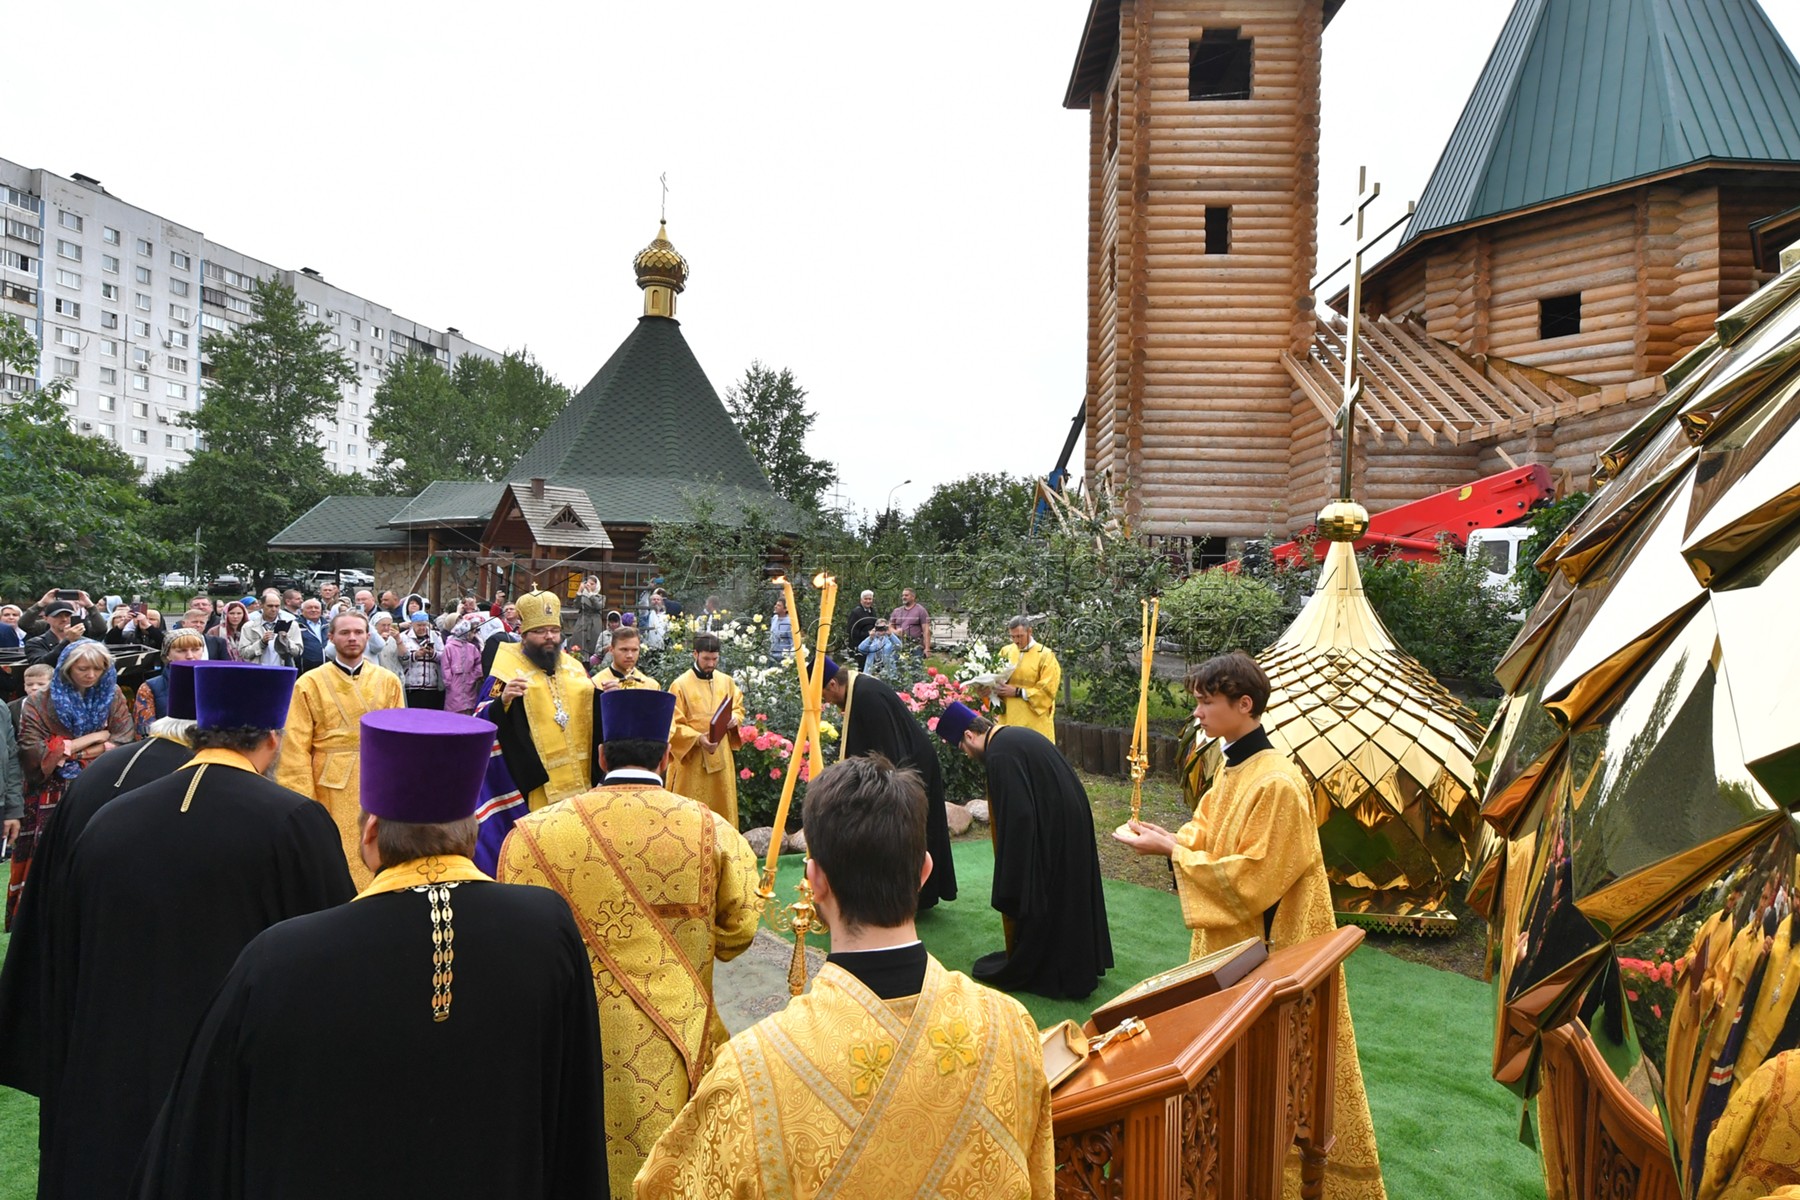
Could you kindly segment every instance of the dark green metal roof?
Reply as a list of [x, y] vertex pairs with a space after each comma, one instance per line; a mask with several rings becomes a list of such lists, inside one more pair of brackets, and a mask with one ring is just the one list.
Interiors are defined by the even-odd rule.
[[537, 476], [552, 484], [586, 489], [601, 520], [608, 525], [642, 525], [688, 517], [687, 495], [699, 489], [716, 489], [722, 501], [721, 517], [747, 505], [763, 506], [785, 520], [788, 508], [776, 497], [673, 319], [646, 316], [534, 445], [507, 474], [507, 481], [524, 483]]
[[433, 481], [425, 490], [405, 504], [388, 523], [398, 527], [438, 525], [467, 525], [484, 526], [492, 517], [505, 488], [505, 484], [487, 482]]
[[1699, 163], [1800, 164], [1800, 68], [1756, 0], [1517, 0], [1410, 222], [1405, 240]]
[[270, 539], [268, 546], [278, 551], [404, 548], [410, 543], [407, 530], [389, 527], [389, 522], [400, 508], [408, 502], [404, 496], [328, 496]]

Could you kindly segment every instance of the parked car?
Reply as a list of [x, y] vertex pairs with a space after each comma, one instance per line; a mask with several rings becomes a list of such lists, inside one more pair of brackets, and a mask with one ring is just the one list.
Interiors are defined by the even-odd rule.
[[206, 590], [211, 594], [216, 595], [243, 596], [247, 585], [247, 569], [240, 567], [228, 567], [213, 576], [206, 586]]
[[374, 587], [374, 577], [372, 571], [356, 568], [347, 568], [338, 572], [338, 576], [341, 586], [347, 589], [362, 587]]
[[161, 575], [157, 581], [156, 585], [159, 589], [174, 591], [185, 591], [192, 587], [192, 582], [188, 575], [178, 572], [172, 572]]
[[291, 589], [307, 591], [310, 580], [292, 573], [278, 572], [259, 577], [253, 590], [258, 594], [267, 589], [272, 588], [284, 592]]

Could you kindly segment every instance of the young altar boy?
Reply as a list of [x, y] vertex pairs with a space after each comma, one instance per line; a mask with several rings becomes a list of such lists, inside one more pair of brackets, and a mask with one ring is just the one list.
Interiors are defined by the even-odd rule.
[[[1223, 740], [1225, 764], [1185, 825], [1173, 833], [1151, 822], [1134, 820], [1114, 832], [1115, 838], [1139, 854], [1169, 857], [1172, 863], [1185, 922], [1193, 932], [1189, 959], [1252, 937], [1264, 938], [1276, 950], [1331, 932], [1336, 925], [1307, 782], [1287, 754], [1275, 749], [1260, 723], [1271, 689], [1267, 676], [1251, 656], [1237, 652], [1208, 659], [1190, 672], [1186, 686], [1197, 702], [1193, 714], [1207, 735]], [[1325, 1194], [1328, 1200], [1383, 1200], [1385, 1194], [1345, 990], [1340, 986], [1334, 1144], [1327, 1163]], [[1291, 1155], [1285, 1194], [1298, 1195], [1297, 1165]]]

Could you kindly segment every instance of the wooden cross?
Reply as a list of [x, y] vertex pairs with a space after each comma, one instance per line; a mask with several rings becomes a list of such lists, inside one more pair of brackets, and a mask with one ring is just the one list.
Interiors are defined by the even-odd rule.
[[1343, 388], [1344, 398], [1336, 416], [1343, 441], [1338, 500], [1351, 501], [1351, 480], [1355, 408], [1365, 386], [1358, 372], [1357, 359], [1361, 324], [1362, 256], [1381, 236], [1365, 237], [1365, 213], [1381, 193], [1380, 182], [1369, 185], [1367, 167], [1359, 168], [1359, 192], [1354, 209], [1339, 223], [1344, 226], [1354, 222], [1354, 242], [1351, 263]]

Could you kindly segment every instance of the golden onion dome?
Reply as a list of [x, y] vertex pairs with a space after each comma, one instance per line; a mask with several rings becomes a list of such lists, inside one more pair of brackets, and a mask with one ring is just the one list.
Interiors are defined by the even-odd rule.
[[689, 273], [689, 264], [668, 239], [665, 223], [660, 225], [657, 237], [634, 257], [633, 265], [639, 287], [666, 286], [677, 293], [683, 292]]

